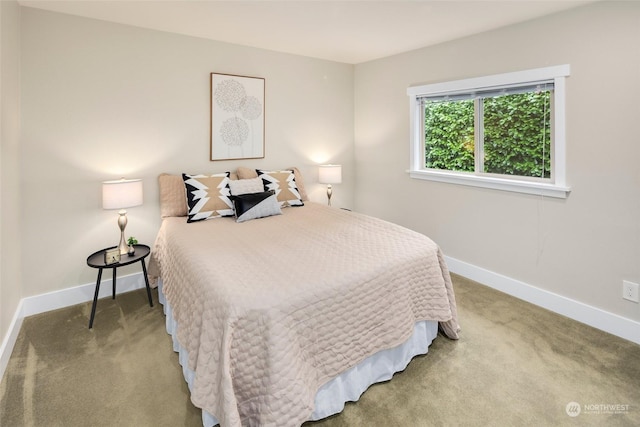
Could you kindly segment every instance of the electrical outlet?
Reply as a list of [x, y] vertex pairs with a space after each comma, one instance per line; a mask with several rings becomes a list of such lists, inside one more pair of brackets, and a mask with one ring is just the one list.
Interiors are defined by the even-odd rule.
[[640, 302], [639, 294], [639, 290], [640, 284], [634, 283], [627, 281], [623, 281], [623, 298], [630, 301], [636, 302], [636, 303]]

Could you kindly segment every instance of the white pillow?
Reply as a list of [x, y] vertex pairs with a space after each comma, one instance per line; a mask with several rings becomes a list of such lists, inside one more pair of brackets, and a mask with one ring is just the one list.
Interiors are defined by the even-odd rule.
[[248, 179], [230, 180], [229, 183], [231, 194], [233, 196], [262, 192], [264, 191], [263, 183], [261, 178], [257, 177], [256, 178]]

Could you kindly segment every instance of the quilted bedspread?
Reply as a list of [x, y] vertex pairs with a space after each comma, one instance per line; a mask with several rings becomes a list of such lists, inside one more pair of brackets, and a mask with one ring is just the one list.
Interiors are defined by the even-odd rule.
[[189, 351], [188, 367], [196, 373], [191, 393], [192, 403], [218, 417], [222, 427], [251, 426], [298, 426], [309, 418], [317, 389], [329, 380], [378, 351], [398, 345], [410, 337], [415, 321], [436, 320], [449, 338], [457, 338], [458, 329], [455, 299], [449, 273], [438, 246], [426, 236], [384, 221], [356, 213], [307, 202], [305, 206], [282, 209], [284, 214], [236, 224], [233, 218], [222, 218], [187, 224], [185, 217], [164, 218], [154, 247], [150, 272], [155, 272], [163, 279], [163, 290], [178, 323], [177, 339]]

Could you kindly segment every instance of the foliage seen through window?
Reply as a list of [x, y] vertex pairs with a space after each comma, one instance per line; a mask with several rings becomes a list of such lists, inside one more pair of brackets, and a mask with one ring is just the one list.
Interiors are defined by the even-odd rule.
[[[552, 92], [547, 90], [538, 90], [521, 93], [515, 93], [499, 96], [479, 97], [475, 99], [425, 101], [424, 105], [425, 133], [425, 164], [426, 168], [463, 172], [476, 172], [526, 177], [551, 178], [551, 100]], [[479, 137], [476, 141], [476, 132]], [[480, 159], [480, 153], [484, 154]]]

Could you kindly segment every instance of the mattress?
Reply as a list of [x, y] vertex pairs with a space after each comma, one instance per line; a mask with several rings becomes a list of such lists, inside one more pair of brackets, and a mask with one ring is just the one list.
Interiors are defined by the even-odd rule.
[[437, 322], [448, 337], [457, 338], [458, 328], [454, 294], [448, 271], [439, 247], [424, 235], [378, 219], [313, 203], [304, 206], [287, 208], [279, 215], [238, 224], [230, 217], [187, 224], [184, 218], [164, 218], [152, 255], [152, 269], [162, 278], [164, 295], [179, 327], [173, 335], [187, 356], [183, 363], [191, 374], [191, 401], [207, 413], [214, 414], [223, 426], [258, 425], [299, 425], [313, 416], [317, 391], [325, 384], [379, 352], [403, 344], [413, 334], [416, 323], [426, 320]]

